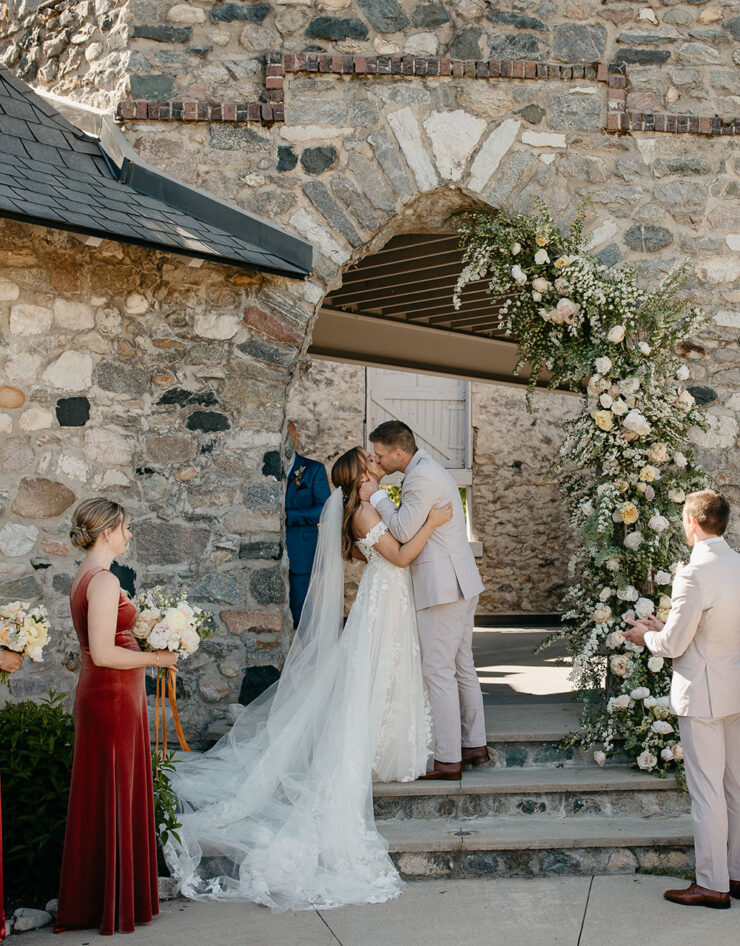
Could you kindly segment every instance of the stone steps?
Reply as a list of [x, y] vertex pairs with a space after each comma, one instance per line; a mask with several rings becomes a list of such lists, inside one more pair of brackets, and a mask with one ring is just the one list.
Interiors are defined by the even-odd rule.
[[501, 876], [537, 876], [557, 874], [628, 873], [637, 871], [678, 870], [690, 868], [693, 863], [693, 844], [690, 815], [681, 814], [671, 817], [593, 817], [573, 818], [552, 815], [524, 817], [487, 817], [472, 819], [441, 819], [383, 820], [378, 822], [378, 828], [388, 842], [391, 855], [402, 875], [408, 878], [432, 877]]
[[534, 815], [547, 815], [570, 818], [672, 815], [688, 812], [688, 796], [678, 791], [673, 779], [660, 779], [617, 765], [600, 769], [593, 764], [566, 767], [501, 768], [489, 765], [464, 771], [461, 782], [376, 783], [373, 788], [375, 816], [378, 821], [441, 818], [463, 819], [496, 816], [530, 817]]

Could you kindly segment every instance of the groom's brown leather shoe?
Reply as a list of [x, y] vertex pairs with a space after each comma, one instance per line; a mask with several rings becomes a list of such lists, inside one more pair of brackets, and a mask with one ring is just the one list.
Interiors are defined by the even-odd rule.
[[719, 892], [705, 888], [693, 882], [686, 890], [669, 890], [664, 893], [664, 897], [669, 901], [684, 905], [699, 905], [717, 909], [728, 909], [731, 905], [729, 892]]
[[486, 746], [468, 748], [462, 747], [462, 765], [471, 764], [474, 766], [478, 766], [489, 761], [487, 744]]
[[740, 880], [730, 880], [730, 896], [736, 899], [740, 899]]
[[420, 776], [418, 780], [460, 780], [462, 773], [462, 762], [450, 763], [443, 763], [435, 759], [433, 769]]

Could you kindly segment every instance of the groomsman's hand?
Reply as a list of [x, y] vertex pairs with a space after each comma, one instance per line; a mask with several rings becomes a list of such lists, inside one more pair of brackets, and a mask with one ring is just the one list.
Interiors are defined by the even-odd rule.
[[623, 636], [630, 642], [639, 646], [644, 646], [644, 636], [647, 631], [660, 631], [664, 626], [663, 622], [652, 615], [644, 620], [634, 621], [626, 617], [625, 621], [632, 626], [632, 630], [624, 631]]
[[363, 501], [369, 501], [371, 496], [380, 488], [377, 480], [368, 474], [368, 479], [361, 484], [359, 492], [360, 499]]

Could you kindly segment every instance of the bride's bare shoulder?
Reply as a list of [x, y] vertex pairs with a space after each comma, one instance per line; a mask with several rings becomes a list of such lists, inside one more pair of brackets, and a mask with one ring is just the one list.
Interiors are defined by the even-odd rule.
[[370, 502], [361, 502], [354, 514], [352, 524], [357, 537], [363, 537], [381, 518]]

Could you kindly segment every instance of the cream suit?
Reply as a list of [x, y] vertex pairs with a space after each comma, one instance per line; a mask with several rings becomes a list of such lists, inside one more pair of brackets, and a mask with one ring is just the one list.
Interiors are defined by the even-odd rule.
[[468, 540], [464, 512], [457, 485], [449, 473], [423, 450], [418, 450], [408, 465], [402, 487], [402, 504], [397, 508], [384, 491], [375, 492], [371, 501], [396, 539], [404, 544], [420, 530], [434, 502], [453, 503], [453, 518], [434, 532], [411, 567], [411, 571], [422, 656], [422, 670], [429, 689], [435, 723], [436, 741], [435, 757], [439, 762], [453, 763], [461, 760], [461, 746], [477, 747], [486, 745], [485, 723], [481, 690], [474, 664], [472, 649], [473, 623], [478, 597], [483, 587]]
[[696, 882], [719, 893], [729, 891], [729, 879], [740, 880], [740, 557], [723, 538], [714, 537], [695, 544], [688, 564], [675, 575], [670, 615], [663, 629], [645, 633], [645, 644], [653, 654], [674, 659], [669, 708], [679, 717], [688, 788], [691, 796], [696, 858]]

